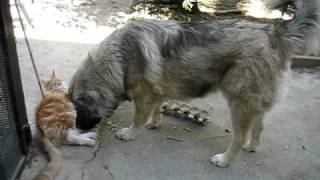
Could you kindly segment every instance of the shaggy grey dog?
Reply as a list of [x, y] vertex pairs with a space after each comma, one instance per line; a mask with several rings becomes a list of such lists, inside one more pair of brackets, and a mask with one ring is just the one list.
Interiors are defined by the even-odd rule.
[[139, 134], [145, 125], [149, 128], [155, 128], [159, 126], [160, 117], [159, 112], [161, 103], [168, 99], [186, 100], [203, 96], [220, 88], [227, 100], [231, 113], [233, 132], [233, 138], [225, 153], [215, 155], [211, 159], [212, 163], [220, 167], [225, 167], [234, 159], [242, 147], [248, 151], [255, 151], [258, 145], [263, 125], [262, 120], [265, 114], [272, 106], [277, 98], [278, 90], [285, 72], [288, 71], [290, 59], [296, 54], [304, 53], [308, 44], [318, 31], [319, 10], [318, 0], [272, 0], [270, 6], [279, 8], [295, 14], [293, 19], [288, 21], [278, 21], [273, 24], [261, 24], [244, 20], [232, 20], [193, 22], [188, 23], [172, 21], [135, 21], [116, 31], [102, 42], [96, 50], [89, 54], [82, 67], [76, 72], [71, 83], [70, 96], [78, 112], [77, 123], [80, 128], [87, 129], [91, 128], [103, 117], [112, 115], [113, 111], [121, 101], [130, 99], [134, 101], [136, 107], [132, 125], [117, 132], [116, 137], [125, 140], [132, 140]]

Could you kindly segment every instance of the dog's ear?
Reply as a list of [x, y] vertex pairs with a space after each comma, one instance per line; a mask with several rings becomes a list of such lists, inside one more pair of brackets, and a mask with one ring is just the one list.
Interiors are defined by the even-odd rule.
[[85, 106], [90, 107], [93, 105], [94, 105], [95, 102], [99, 100], [100, 96], [98, 93], [92, 90], [88, 90], [85, 92], [83, 92], [78, 95], [80, 96], [77, 96], [77, 99], [78, 103], [79, 103]]
[[100, 96], [98, 92], [96, 91], [90, 90], [86, 93], [88, 93], [88, 97], [89, 95], [92, 99], [96, 100], [100, 98]]

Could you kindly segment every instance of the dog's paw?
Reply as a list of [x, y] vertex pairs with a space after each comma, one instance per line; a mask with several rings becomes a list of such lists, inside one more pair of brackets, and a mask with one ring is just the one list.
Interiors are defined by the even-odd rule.
[[243, 147], [243, 149], [244, 151], [252, 153], [257, 151], [258, 150], [258, 146], [251, 143], [246, 143]]
[[149, 122], [144, 126], [148, 129], [156, 129], [160, 127], [160, 123], [157, 121], [151, 121]]
[[229, 162], [227, 161], [224, 153], [220, 153], [222, 154], [217, 154], [211, 157], [211, 163], [212, 163], [217, 166], [220, 167], [227, 167], [229, 164]]
[[125, 128], [118, 130], [116, 133], [116, 137], [121, 140], [128, 141], [132, 141], [130, 140], [136, 139], [134, 138], [138, 135], [138, 131], [136, 129], [130, 128]]

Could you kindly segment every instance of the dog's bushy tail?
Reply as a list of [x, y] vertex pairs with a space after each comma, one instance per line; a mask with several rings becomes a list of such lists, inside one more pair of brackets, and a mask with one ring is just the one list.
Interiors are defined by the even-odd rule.
[[61, 153], [48, 138], [40, 129], [38, 136], [38, 141], [40, 146], [41, 145], [44, 151], [47, 152], [47, 153], [49, 157], [49, 162], [44, 168], [39, 171], [37, 175], [32, 179], [35, 180], [53, 180], [55, 177], [59, 172], [61, 168], [61, 164], [62, 158]]
[[319, 20], [319, 16], [320, 18], [319, 12], [320, 8], [319, 4], [320, 4], [319, 0], [267, 0], [267, 5], [272, 8], [279, 8], [285, 10], [288, 4], [290, 4], [289, 7], [294, 10], [295, 14], [293, 19], [288, 21], [284, 21], [277, 24], [275, 28], [274, 36], [275, 41], [280, 41], [275, 43], [276, 44], [280, 45], [283, 50], [284, 54], [288, 55], [305, 54], [309, 47], [313, 43], [313, 39], [317, 39], [319, 31], [318, 32]]

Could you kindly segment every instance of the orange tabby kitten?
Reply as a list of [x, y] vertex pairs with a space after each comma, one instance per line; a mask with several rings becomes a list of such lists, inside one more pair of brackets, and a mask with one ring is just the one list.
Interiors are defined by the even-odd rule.
[[76, 130], [75, 125], [75, 115], [74, 108], [70, 101], [66, 98], [67, 89], [64, 85], [61, 79], [53, 72], [53, 73], [49, 81], [44, 84], [45, 88], [45, 94], [40, 103], [36, 109], [37, 138], [40, 146], [42, 147], [44, 151], [48, 153], [50, 161], [37, 175], [33, 180], [52, 180], [59, 173], [61, 164], [61, 152], [55, 147], [64, 144], [70, 144], [87, 145], [91, 146], [95, 144], [95, 140], [96, 134], [92, 132], [81, 134]]

